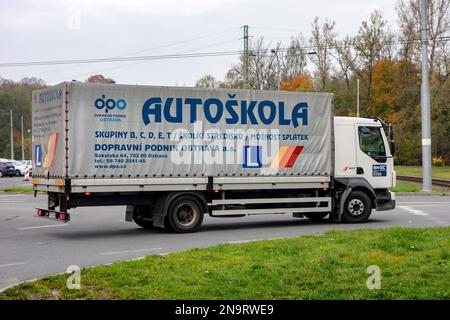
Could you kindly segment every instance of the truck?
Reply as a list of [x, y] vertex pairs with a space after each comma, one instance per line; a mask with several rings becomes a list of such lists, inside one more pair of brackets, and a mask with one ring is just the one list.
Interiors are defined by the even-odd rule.
[[319, 221], [325, 218], [335, 222], [358, 223], [366, 221], [373, 211], [392, 210], [395, 206], [395, 194], [390, 191], [397, 181], [393, 160], [395, 144], [392, 126], [378, 118], [334, 117], [333, 95], [329, 93], [196, 88], [84, 83], [72, 81], [32, 92], [33, 189], [35, 193], [45, 192], [49, 201], [46, 208], [37, 208], [37, 216], [66, 222], [71, 219], [69, 209], [86, 206], [125, 206], [125, 221], [132, 221], [144, 228], [166, 228], [178, 233], [194, 232], [200, 228], [205, 214], [214, 217], [240, 217], [248, 215], [283, 214]]

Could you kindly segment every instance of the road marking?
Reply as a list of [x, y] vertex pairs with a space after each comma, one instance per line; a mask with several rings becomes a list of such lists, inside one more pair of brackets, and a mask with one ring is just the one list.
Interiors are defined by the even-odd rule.
[[36, 229], [43, 228], [60, 227], [64, 227], [69, 225], [67, 224], [59, 224], [57, 225], [49, 225], [37, 226], [25, 227], [17, 228], [17, 230], [23, 230]]
[[120, 251], [106, 252], [100, 253], [100, 255], [113, 255], [120, 254], [135, 253], [149, 251], [154, 251], [161, 250], [164, 248], [149, 248], [145, 249], [129, 250], [124, 251]]
[[414, 215], [425, 216], [429, 216], [429, 214], [424, 212], [420, 210], [414, 209], [408, 206], [397, 206], [400, 208], [411, 213], [416, 214]]
[[450, 204], [450, 202], [433, 202], [427, 201], [429, 202], [399, 202], [397, 203], [401, 205], [404, 204], [431, 204], [435, 205], [444, 204]]
[[21, 265], [25, 265], [27, 263], [23, 262], [16, 262], [18, 263], [13, 263], [0, 265], [0, 269], [2, 267], [9, 267]]

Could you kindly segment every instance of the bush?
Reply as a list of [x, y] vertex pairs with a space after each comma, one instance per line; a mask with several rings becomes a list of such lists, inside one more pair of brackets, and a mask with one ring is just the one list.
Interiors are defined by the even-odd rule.
[[442, 157], [438, 156], [440, 157], [434, 157], [432, 158], [432, 162], [434, 166], [442, 166], [444, 165], [444, 161]]

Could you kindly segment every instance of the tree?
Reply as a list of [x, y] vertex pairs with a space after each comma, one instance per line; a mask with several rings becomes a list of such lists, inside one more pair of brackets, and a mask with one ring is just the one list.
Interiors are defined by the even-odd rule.
[[395, 110], [395, 105], [397, 93], [396, 90], [396, 83], [394, 83], [395, 64], [393, 61], [385, 59], [381, 59], [374, 65], [373, 72], [373, 100], [369, 110], [371, 115], [383, 118], [387, 114], [392, 114]]
[[244, 81], [241, 70], [239, 70], [239, 66], [232, 66], [232, 68], [231, 69], [227, 71], [224, 81], [219, 83], [219, 87], [221, 88], [242, 89], [244, 88]]
[[280, 90], [293, 91], [301, 91], [303, 92], [314, 91], [314, 89], [311, 77], [307, 74], [295, 76], [291, 79], [286, 81], [282, 81], [280, 85]]
[[24, 119], [24, 133], [25, 157], [29, 159], [31, 158], [30, 150], [29, 146], [31, 145], [31, 135], [27, 134], [27, 130], [31, 128], [31, 99], [32, 91], [47, 87], [42, 79], [34, 78], [24, 78], [17, 82], [10, 80], [0, 79], [0, 158], [10, 158], [10, 131], [9, 113], [11, 108], [13, 112], [14, 142], [15, 159], [20, 155], [21, 143], [20, 131], [21, 121], [21, 115]]
[[[279, 81], [288, 80], [294, 76], [303, 74], [306, 66], [306, 54], [304, 50], [304, 38], [300, 35], [292, 38], [290, 44], [287, 49], [281, 48], [281, 43], [277, 43], [274, 47], [271, 43], [266, 44], [263, 37], [257, 39], [251, 46], [249, 57], [249, 85], [251, 89], [268, 90], [272, 90], [277, 89]], [[223, 83], [219, 84], [219, 87], [243, 88], [244, 70], [244, 55], [240, 55], [240, 64], [233, 65], [226, 75]]]
[[385, 27], [387, 22], [384, 20], [380, 11], [376, 10], [372, 12], [372, 13], [368, 21], [363, 21], [360, 27], [357, 35], [355, 39], [356, 43], [355, 47], [358, 58], [359, 66], [354, 67], [354, 70], [360, 78], [364, 79], [366, 83], [366, 116], [369, 112], [369, 108], [372, 102], [373, 69], [375, 64], [381, 56], [385, 44], [383, 40], [385, 39]]
[[91, 83], [101, 83], [112, 84], [116, 83], [113, 79], [104, 77], [103, 75], [99, 74], [97, 75], [93, 75], [89, 76], [86, 80], [86, 82]]
[[206, 74], [196, 82], [195, 87], [206, 88], [215, 88], [219, 86], [219, 83], [212, 75]]
[[287, 80], [292, 78], [296, 76], [299, 76], [305, 73], [305, 68], [307, 64], [307, 60], [305, 51], [304, 47], [306, 47], [305, 40], [301, 34], [299, 36], [292, 38], [289, 46], [286, 51], [285, 55], [281, 57], [282, 66], [281, 75], [281, 79]]
[[[427, 27], [429, 42], [429, 54], [428, 61], [430, 68], [430, 74], [432, 77], [436, 73], [440, 78], [441, 84], [449, 77], [447, 65], [441, 61], [447, 58], [449, 54], [448, 39], [445, 38], [446, 30], [446, 24], [449, 22], [448, 17], [450, 2], [449, 0], [428, 0], [428, 15], [427, 19], [428, 23]], [[411, 60], [420, 61], [420, 48], [421, 44], [420, 39], [420, 0], [398, 0], [396, 8], [402, 35], [402, 54], [404, 59]]]
[[338, 63], [340, 70], [339, 75], [342, 75], [344, 77], [347, 89], [350, 89], [350, 81], [351, 71], [355, 64], [356, 56], [353, 49], [354, 42], [354, 38], [350, 36], [346, 36], [343, 40], [336, 40], [333, 44], [335, 53], [330, 52], [330, 55], [335, 58]]
[[331, 65], [330, 56], [330, 51], [329, 46], [335, 42], [336, 33], [334, 31], [335, 23], [327, 20], [320, 26], [318, 17], [317, 16], [312, 24], [312, 34], [309, 41], [311, 45], [315, 52], [315, 54], [312, 60], [313, 63], [316, 67], [316, 73], [318, 81], [318, 86], [319, 90], [325, 90], [328, 81], [330, 76]]

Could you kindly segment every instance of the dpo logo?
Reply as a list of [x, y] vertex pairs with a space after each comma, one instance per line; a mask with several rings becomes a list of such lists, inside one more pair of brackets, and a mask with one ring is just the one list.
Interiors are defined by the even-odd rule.
[[105, 109], [106, 114], [109, 110], [112, 110], [117, 107], [118, 110], [122, 110], [126, 108], [127, 104], [125, 100], [123, 99], [118, 99], [117, 101], [111, 98], [107, 99], [105, 95], [102, 95], [102, 98], [100, 98], [96, 99], [94, 104], [97, 109], [102, 110], [100, 109]]

